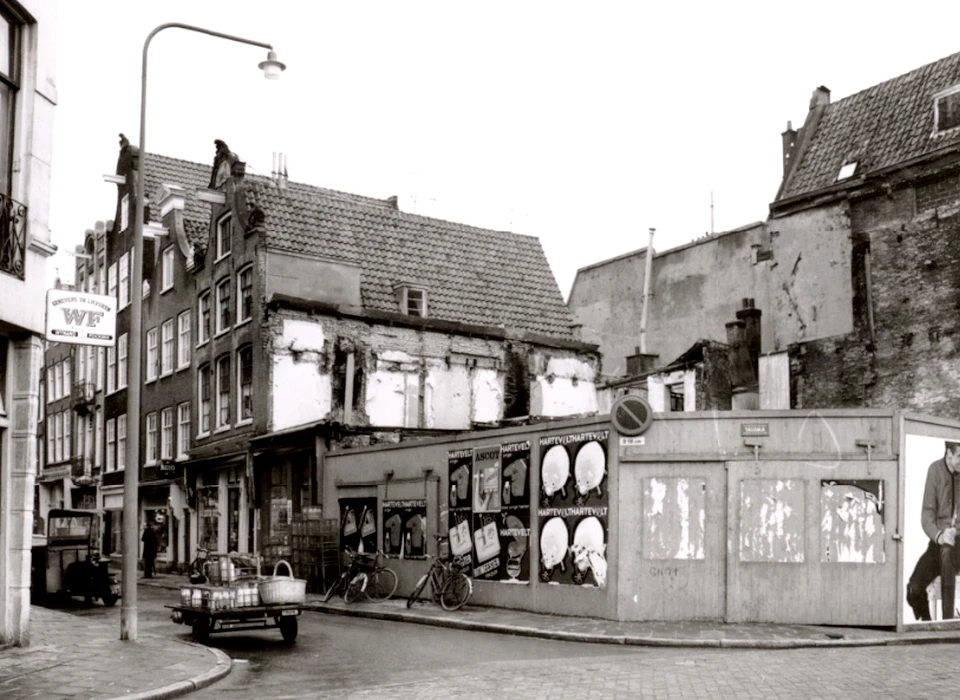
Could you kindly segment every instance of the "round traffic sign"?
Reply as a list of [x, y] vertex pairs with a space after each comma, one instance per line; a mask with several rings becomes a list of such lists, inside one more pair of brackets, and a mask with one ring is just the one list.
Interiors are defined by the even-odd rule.
[[618, 433], [628, 436], [636, 436], [645, 432], [649, 427], [652, 421], [653, 413], [649, 403], [642, 397], [635, 395], [625, 395], [618, 399], [614, 404], [611, 411], [611, 422]]

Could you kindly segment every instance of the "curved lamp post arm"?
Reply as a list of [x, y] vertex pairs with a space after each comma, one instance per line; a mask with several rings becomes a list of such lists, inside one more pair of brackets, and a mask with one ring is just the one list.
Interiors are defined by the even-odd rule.
[[277, 60], [271, 45], [183, 23], [166, 23], [155, 28], [147, 37], [143, 45], [142, 62], [139, 147], [135, 188], [135, 217], [132, 228], [134, 240], [130, 277], [130, 323], [128, 339], [126, 460], [123, 487], [121, 640], [137, 640], [137, 564], [139, 557], [139, 520], [140, 410], [141, 370], [143, 223], [146, 167], [147, 158], [145, 139], [148, 52], [153, 36], [166, 29], [178, 28], [267, 49], [269, 53], [266, 61], [260, 64], [267, 77], [274, 78], [286, 67]]

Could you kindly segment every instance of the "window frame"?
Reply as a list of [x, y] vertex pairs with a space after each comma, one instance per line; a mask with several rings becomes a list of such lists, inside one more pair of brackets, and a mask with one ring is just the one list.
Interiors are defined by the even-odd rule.
[[117, 391], [116, 380], [117, 350], [116, 346], [108, 346], [106, 354], [106, 394], [111, 394]]
[[9, 30], [8, 42], [9, 50], [7, 72], [0, 71], [0, 88], [9, 92], [8, 104], [5, 110], [5, 118], [8, 125], [0, 137], [0, 191], [9, 197], [13, 192], [13, 179], [15, 152], [15, 144], [18, 132], [18, 115], [22, 73], [23, 27], [27, 23], [26, 19], [5, 5], [1, 15], [8, 24]]
[[216, 245], [215, 254], [215, 262], [218, 262], [231, 254], [232, 250], [233, 217], [232, 213], [228, 212], [219, 218], [216, 223], [216, 232], [215, 241]]
[[212, 367], [208, 362], [198, 368], [197, 378], [198, 380], [197, 390], [198, 416], [198, 437], [204, 437], [210, 435], [212, 428]]
[[[176, 459], [187, 459], [190, 447], [190, 441], [191, 437], [190, 430], [191, 423], [190, 402], [182, 402], [177, 407], [177, 431], [176, 446], [177, 450]], [[183, 419], [185, 414], [186, 420]]]
[[174, 368], [174, 354], [175, 350], [174, 329], [174, 320], [171, 318], [164, 321], [161, 326], [160, 340], [161, 344], [160, 349], [160, 376], [163, 377], [173, 374]]
[[178, 344], [177, 349], [177, 369], [178, 371], [189, 367], [191, 362], [191, 310], [187, 309], [179, 314], [177, 320], [178, 335], [177, 340]]
[[201, 346], [210, 340], [212, 333], [212, 319], [213, 315], [211, 290], [208, 289], [198, 295], [198, 320], [197, 347]]
[[130, 256], [129, 252], [125, 252], [119, 257], [118, 280], [118, 310], [124, 308], [129, 305], [131, 300], [130, 277]]
[[117, 441], [116, 439], [117, 450], [116, 471], [120, 471], [124, 470], [126, 465], [127, 419], [127, 414], [123, 413], [117, 417]]
[[230, 304], [231, 278], [228, 276], [221, 279], [215, 286], [215, 299], [216, 311], [214, 327], [214, 338], [229, 331], [231, 327], [231, 308]]
[[115, 262], [108, 266], [108, 295], [113, 297], [119, 301], [119, 292], [117, 271], [118, 264]]
[[175, 247], [171, 244], [161, 252], [161, 285], [160, 292], [161, 294], [174, 288], [174, 277]]
[[156, 412], [151, 412], [146, 414], [145, 419], [145, 465], [156, 465], [158, 458], [158, 416]]
[[[253, 352], [252, 345], [245, 345], [238, 349], [236, 353], [237, 359], [236, 363], [237, 399], [236, 415], [237, 419], [236, 424], [239, 425], [251, 423], [253, 419]], [[244, 383], [244, 356], [249, 358], [248, 366], [249, 370], [249, 382]], [[248, 400], [249, 411], [247, 415], [244, 409], [245, 400]]]
[[232, 379], [231, 370], [231, 358], [229, 354], [223, 354], [217, 358], [214, 364], [215, 396], [214, 432], [226, 430], [231, 427], [230, 418], [230, 399]]
[[117, 467], [116, 458], [116, 419], [110, 417], [105, 424], [105, 459], [104, 468], [105, 472], [111, 472], [116, 471]]
[[157, 379], [158, 373], [158, 329], [154, 327], [147, 330], [146, 335], [145, 374], [145, 383], [153, 382]]
[[128, 373], [127, 371], [128, 351], [128, 334], [124, 333], [119, 336], [117, 344], [117, 391], [127, 388]]
[[[236, 275], [237, 283], [237, 303], [236, 326], [252, 320], [253, 310], [253, 264], [248, 264], [239, 270]], [[244, 287], [244, 276], [248, 277], [248, 284]]]
[[173, 459], [174, 440], [174, 411], [173, 407], [166, 407], [161, 410], [160, 423], [160, 447], [159, 456], [161, 460], [169, 460]]
[[[933, 106], [934, 110], [933, 119], [933, 136], [954, 132], [955, 130], [960, 129], [960, 85], [957, 85], [938, 92], [933, 95]], [[943, 127], [940, 126], [940, 104], [942, 100], [947, 100], [950, 99], [956, 104], [957, 113], [951, 126]]]

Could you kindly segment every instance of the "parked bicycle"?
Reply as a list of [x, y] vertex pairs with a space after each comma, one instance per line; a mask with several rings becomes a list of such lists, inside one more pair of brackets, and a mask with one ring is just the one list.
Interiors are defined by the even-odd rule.
[[[431, 560], [430, 567], [420, 578], [407, 601], [407, 607], [411, 608], [418, 600], [429, 582], [433, 599], [440, 604], [443, 609], [453, 611], [462, 607], [472, 595], [472, 579], [462, 570], [469, 565], [469, 558], [465, 561], [461, 558], [455, 557], [449, 560], [445, 557], [427, 554], [427, 558]], [[447, 535], [434, 535], [438, 542], [438, 548], [442, 550], [446, 548]]]
[[338, 578], [325, 592], [322, 601], [327, 602], [336, 594], [342, 595], [345, 602], [349, 604], [358, 601], [362, 595], [373, 601], [381, 601], [389, 599], [395, 592], [398, 585], [398, 578], [395, 572], [384, 565], [382, 552], [378, 551], [374, 554], [359, 553], [348, 547], [344, 550], [351, 561]]

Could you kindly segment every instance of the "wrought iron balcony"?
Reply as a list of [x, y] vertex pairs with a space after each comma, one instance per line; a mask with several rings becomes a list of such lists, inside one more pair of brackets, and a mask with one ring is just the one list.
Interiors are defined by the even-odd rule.
[[71, 394], [71, 405], [79, 412], [84, 413], [88, 413], [94, 402], [95, 394], [95, 386], [93, 382], [83, 381], [78, 381], [73, 384]]
[[8, 196], [0, 194], [0, 271], [14, 276], [23, 281], [25, 266], [27, 206], [14, 200]]

